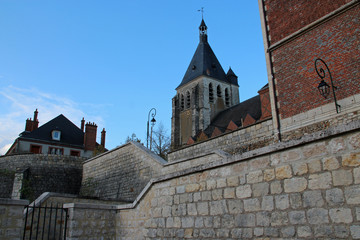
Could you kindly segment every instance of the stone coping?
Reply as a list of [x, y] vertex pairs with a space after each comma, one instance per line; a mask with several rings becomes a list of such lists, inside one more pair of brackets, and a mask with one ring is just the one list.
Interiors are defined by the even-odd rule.
[[0, 205], [4, 205], [21, 206], [25, 206], [29, 204], [29, 201], [27, 200], [20, 200], [10, 199], [0, 198]]
[[167, 161], [155, 154], [141, 144], [136, 142], [131, 142], [131, 141], [129, 142], [124, 144], [120, 146], [106, 152], [98, 155], [89, 159], [85, 161], [84, 160], [84, 164], [92, 161], [98, 158], [116, 151], [127, 146], [131, 145], [135, 147], [141, 151], [147, 154], [158, 163], [163, 165], [167, 163]]
[[67, 203], [62, 206], [65, 208], [69, 208], [86, 209], [90, 209], [107, 210], [117, 210], [117, 205], [113, 205], [99, 204], [79, 203]]

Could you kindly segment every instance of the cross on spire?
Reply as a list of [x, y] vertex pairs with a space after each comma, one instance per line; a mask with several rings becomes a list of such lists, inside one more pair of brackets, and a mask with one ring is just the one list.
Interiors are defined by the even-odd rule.
[[202, 8], [198, 10], [199, 13], [200, 11], [202, 15], [202, 19], [203, 19], [204, 7], [200, 7]]

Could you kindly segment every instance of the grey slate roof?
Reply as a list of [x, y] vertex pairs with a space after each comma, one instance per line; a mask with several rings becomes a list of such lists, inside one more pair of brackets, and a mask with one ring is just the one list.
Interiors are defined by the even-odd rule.
[[[36, 129], [31, 132], [23, 132], [18, 139], [37, 140], [44, 141], [53, 143], [69, 145], [73, 145], [81, 147], [83, 146], [84, 138], [84, 132], [64, 116], [65, 115], [60, 114], [60, 115], [53, 119]], [[51, 132], [54, 130], [58, 130], [61, 131], [61, 136], [60, 141], [52, 140]]]
[[[194, 79], [200, 76], [208, 76], [225, 82], [229, 82], [223, 69], [214, 53], [211, 48], [207, 40], [206, 36], [204, 37], [200, 36], [200, 41], [195, 52], [186, 72], [180, 84], [176, 89], [190, 82]], [[206, 26], [203, 20], [202, 20], [201, 24]]]
[[215, 127], [216, 127], [224, 133], [231, 120], [238, 126], [242, 125], [241, 119], [245, 119], [246, 115], [248, 114], [257, 121], [261, 118], [261, 105], [260, 96], [258, 95], [236, 105], [221, 112], [212, 120], [210, 125], [206, 128], [204, 132], [210, 137]]

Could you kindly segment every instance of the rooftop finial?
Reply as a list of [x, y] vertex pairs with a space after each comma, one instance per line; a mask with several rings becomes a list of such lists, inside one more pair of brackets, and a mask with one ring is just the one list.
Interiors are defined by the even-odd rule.
[[201, 9], [197, 10], [202, 13], [202, 18], [203, 20], [204, 7], [201, 7]]

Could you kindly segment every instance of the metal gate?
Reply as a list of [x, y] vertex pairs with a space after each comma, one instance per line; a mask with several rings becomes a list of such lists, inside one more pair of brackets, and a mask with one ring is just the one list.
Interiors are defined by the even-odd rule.
[[68, 214], [68, 209], [59, 207], [57, 203], [54, 207], [52, 203], [51, 205], [42, 206], [39, 203], [39, 206], [27, 206], [24, 211], [25, 219], [23, 234], [23, 240], [28, 239], [28, 240], [41, 239], [55, 240], [66, 239], [66, 235]]

